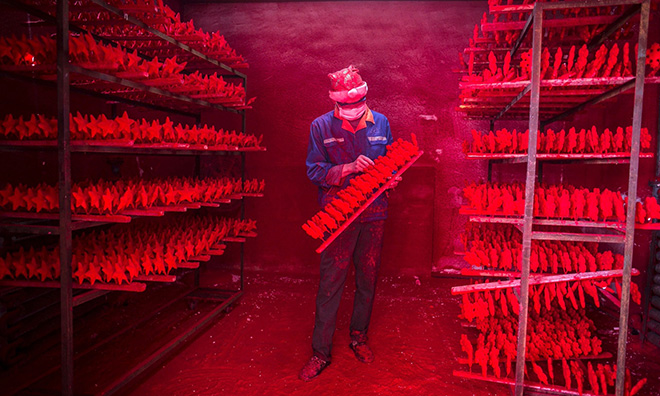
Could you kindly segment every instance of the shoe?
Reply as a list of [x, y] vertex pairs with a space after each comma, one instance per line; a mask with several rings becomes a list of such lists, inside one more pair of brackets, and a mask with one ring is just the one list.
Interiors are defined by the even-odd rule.
[[353, 351], [358, 361], [365, 363], [371, 363], [374, 359], [374, 354], [366, 343], [362, 342], [362, 343], [353, 341], [355, 342], [350, 343], [349, 346]]
[[305, 381], [309, 381], [318, 376], [324, 369], [330, 365], [330, 361], [326, 361], [316, 356], [312, 356], [309, 361], [305, 364], [299, 374], [299, 379]]

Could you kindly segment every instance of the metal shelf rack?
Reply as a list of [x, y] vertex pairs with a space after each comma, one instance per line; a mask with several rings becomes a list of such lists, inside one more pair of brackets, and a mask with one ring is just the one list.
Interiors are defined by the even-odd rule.
[[[215, 59], [219, 54], [205, 54], [183, 42], [185, 37], [172, 38], [152, 26], [163, 22], [160, 17], [143, 19], [137, 16], [154, 11], [152, 7], [144, 8], [129, 6], [119, 9], [99, 0], [91, 0], [82, 6], [70, 6], [68, 0], [57, 0], [53, 7], [39, 7], [15, 0], [1, 0], [6, 4], [40, 18], [44, 24], [56, 24], [57, 62], [47, 79], [42, 72], [34, 73], [6, 68], [0, 72], [0, 77], [57, 87], [58, 142], [1, 142], [0, 150], [57, 150], [59, 168], [59, 214], [38, 215], [40, 220], [57, 221], [55, 225], [29, 222], [24, 224], [9, 224], [5, 229], [13, 232], [58, 235], [61, 267], [60, 281], [42, 282], [8, 280], [0, 282], [0, 286], [17, 287], [60, 288], [61, 364], [61, 395], [72, 395], [74, 382], [73, 307], [115, 290], [139, 292], [145, 290], [147, 282], [174, 282], [177, 278], [171, 275], [143, 276], [128, 284], [74, 284], [72, 276], [72, 233], [80, 229], [115, 222], [129, 222], [133, 216], [162, 215], [166, 211], [183, 211], [203, 205], [189, 205], [184, 208], [163, 208], [157, 213], [147, 211], [106, 216], [78, 216], [71, 212], [71, 153], [108, 153], [166, 155], [191, 155], [196, 157], [199, 170], [199, 155], [240, 155], [241, 177], [245, 182], [245, 152], [266, 150], [262, 148], [250, 149], [217, 149], [185, 145], [174, 146], [165, 144], [133, 145], [98, 145], [72, 141], [69, 127], [70, 99], [71, 93], [79, 93], [112, 101], [192, 117], [199, 123], [204, 109], [222, 110], [241, 116], [241, 133], [246, 131], [246, 110], [249, 106], [234, 103], [214, 102], [199, 97], [187, 96], [185, 90], [172, 92], [145, 84], [138, 79], [124, 78], [84, 68], [70, 63], [68, 57], [69, 32], [88, 33], [87, 27], [123, 24], [140, 29], [145, 35], [141, 37], [115, 36], [100, 34], [92, 34], [97, 40], [119, 44], [125, 48], [137, 50], [141, 58], [150, 59], [154, 56], [174, 56], [189, 62], [185, 71], [207, 68], [215, 70], [225, 78], [237, 78], [246, 86], [247, 76], [234, 67]], [[236, 290], [199, 289], [199, 273], [195, 272], [194, 290], [178, 298], [213, 300], [219, 303], [215, 308], [104, 390], [105, 395], [114, 393], [142, 372], [164, 358], [167, 354], [224, 312], [243, 294], [244, 242], [255, 234], [226, 237], [223, 242], [240, 242], [240, 288]], [[80, 20], [72, 21], [70, 11], [81, 12], [91, 9], [100, 10], [112, 17], [102, 21]], [[219, 254], [220, 250], [212, 250], [193, 261], [179, 264], [178, 268], [199, 269], [199, 262], [209, 260], [211, 255]], [[258, 196], [258, 194], [245, 194], [230, 198], [240, 201], [240, 217], [245, 218], [244, 196]], [[39, 375], [36, 380], [56, 371], [55, 367]], [[151, 50], [143, 45], [147, 41], [156, 49]], [[226, 57], [226, 61], [237, 62], [241, 59]], [[73, 296], [73, 289], [86, 290]], [[212, 204], [218, 207], [224, 201]], [[134, 93], [140, 93], [143, 97], [136, 97]]]
[[[533, 239], [548, 239], [547, 233], [533, 232], [533, 225], [567, 225], [566, 221], [533, 219], [534, 192], [537, 174], [537, 163], [546, 160], [596, 161], [618, 162], [622, 160], [630, 163], [628, 191], [630, 202], [634, 202], [636, 197], [640, 152], [640, 137], [644, 83], [660, 83], [658, 78], [645, 79], [645, 66], [650, 2], [646, 0], [621, 0], [587, 1], [575, 2], [568, 1], [506, 6], [497, 6], [496, 13], [526, 12], [526, 21], [502, 22], [482, 25], [487, 30], [516, 30], [520, 32], [514, 45], [508, 49], [512, 59], [531, 30], [532, 66], [531, 81], [492, 83], [461, 83], [462, 103], [458, 110], [465, 112], [469, 119], [489, 119], [492, 131], [496, 120], [503, 119], [529, 119], [529, 152], [522, 156], [514, 155], [497, 159], [501, 161], [526, 163], [525, 215], [521, 218], [512, 218], [485, 216], [473, 216], [471, 220], [510, 223], [516, 224], [522, 232], [522, 270], [520, 276], [520, 308], [515, 381], [484, 377], [478, 379], [506, 383], [515, 386], [515, 396], [522, 396], [525, 389], [540, 391], [550, 391], [534, 384], [525, 384], [525, 360], [529, 297], [531, 244]], [[581, 9], [595, 7], [618, 7], [626, 10], [617, 15], [612, 15], [592, 21], [596, 25], [608, 24], [588, 45], [598, 45], [610, 34], [634, 17], [639, 19], [637, 65], [634, 77], [554, 80], [541, 80], [541, 55], [545, 29], [549, 27], [575, 26], [574, 22], [583, 18], [550, 19], [546, 19], [545, 12]], [[623, 158], [565, 158], [537, 155], [537, 131], [546, 125], [564, 118], [591, 105], [601, 102], [634, 87], [633, 127], [631, 152]], [[619, 229], [624, 234], [617, 236], [567, 234], [561, 239], [561, 234], [553, 233], [552, 240], [585, 240], [599, 240], [617, 238], [611, 242], [624, 244], [624, 265], [621, 275], [623, 282], [620, 308], [617, 362], [616, 395], [623, 396], [630, 293], [630, 281], [632, 270], [633, 241], [635, 226], [635, 205], [628, 205], [626, 224], [617, 224], [614, 228], [606, 224], [591, 224], [591, 226]], [[565, 389], [551, 389], [555, 393], [572, 394]]]

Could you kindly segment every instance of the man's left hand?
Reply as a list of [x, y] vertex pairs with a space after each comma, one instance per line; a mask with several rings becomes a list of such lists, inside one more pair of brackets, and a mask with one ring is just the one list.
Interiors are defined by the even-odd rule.
[[392, 182], [388, 188], [388, 189], [393, 190], [397, 186], [400, 181], [402, 181], [402, 177], [398, 176], [394, 176], [394, 182]]

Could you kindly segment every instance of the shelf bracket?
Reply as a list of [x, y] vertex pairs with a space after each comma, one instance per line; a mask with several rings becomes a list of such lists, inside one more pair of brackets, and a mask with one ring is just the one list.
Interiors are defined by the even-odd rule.
[[519, 36], [511, 50], [510, 53], [511, 58], [513, 59], [517, 51], [520, 47], [529, 30], [533, 23], [534, 19], [534, 12], [533, 12], [529, 14], [529, 15], [525, 25], [524, 26]]
[[641, 11], [641, 6], [638, 4], [634, 4], [629, 8], [616, 20], [612, 23], [604, 30], [591, 40], [587, 46], [590, 51], [601, 45], [605, 40], [609, 36], [623, 25], [634, 15]]
[[502, 110], [492, 119], [493, 122], [499, 119], [509, 110], [521, 99], [528, 93], [531, 91], [532, 84], [531, 83], [526, 86], [525, 87], [514, 99]]

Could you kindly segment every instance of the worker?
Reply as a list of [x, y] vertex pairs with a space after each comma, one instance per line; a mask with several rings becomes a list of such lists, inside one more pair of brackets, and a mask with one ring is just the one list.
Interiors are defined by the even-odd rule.
[[[320, 281], [316, 301], [315, 323], [312, 340], [313, 355], [300, 371], [299, 378], [308, 381], [319, 375], [331, 362], [332, 339], [335, 331], [337, 314], [345, 281], [352, 261], [355, 267], [356, 288], [350, 330], [350, 347], [360, 362], [369, 363], [374, 360], [374, 355], [367, 343], [367, 332], [373, 307], [377, 274], [381, 259], [384, 225], [387, 214], [387, 198], [383, 193], [320, 254]], [[388, 119], [383, 115], [371, 110], [366, 104], [367, 84], [362, 79], [357, 68], [351, 66], [329, 75], [331, 82], [330, 98], [334, 103], [334, 109], [314, 120], [311, 125], [306, 163], [308, 178], [319, 187], [319, 198], [322, 208], [337, 197], [337, 193], [349, 185], [350, 180], [374, 164], [373, 160], [386, 154], [386, 146], [393, 142]], [[397, 178], [393, 186], [401, 179]]]

